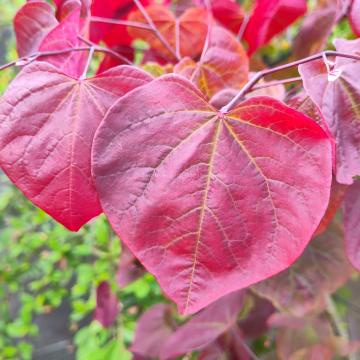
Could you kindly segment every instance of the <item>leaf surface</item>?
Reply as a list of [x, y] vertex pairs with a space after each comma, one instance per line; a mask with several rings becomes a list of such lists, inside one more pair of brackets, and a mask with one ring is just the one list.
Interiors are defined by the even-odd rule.
[[331, 181], [331, 144], [326, 134], [313, 120], [275, 100], [266, 97], [249, 99], [228, 114], [220, 114], [189, 81], [176, 75], [165, 75], [123, 97], [110, 111], [99, 128], [93, 145], [93, 172], [102, 206], [116, 232], [148, 270], [155, 275], [165, 292], [176, 302], [183, 313], [193, 313], [226, 294], [264, 279], [290, 266], [302, 252], [322, 218], [328, 204]]
[[350, 23], [355, 34], [360, 37], [360, 1], [358, 0], [353, 0], [352, 3], [350, 11], [349, 16]]
[[[80, 7], [78, 7], [63, 19], [60, 24], [50, 31], [40, 44], [39, 51], [55, 51], [79, 47], [85, 45], [79, 38], [82, 30], [81, 11]], [[53, 65], [66, 74], [75, 78], [79, 78], [83, 73], [88, 55], [86, 51], [75, 51], [60, 55], [54, 55], [40, 58], [45, 61]]]
[[173, 319], [172, 309], [170, 305], [162, 304], [156, 304], [141, 316], [138, 321], [134, 341], [131, 347], [131, 351], [137, 355], [143, 356], [146, 358], [159, 358], [164, 345], [173, 333], [176, 325]]
[[122, 95], [136, 87], [146, 83], [152, 79], [140, 70], [126, 66], [115, 68], [94, 78], [79, 81], [69, 77], [50, 64], [42, 62], [36, 62], [25, 67], [10, 85], [0, 102], [0, 164], [9, 177], [31, 201], [69, 229], [76, 231], [85, 223], [102, 211], [92, 180], [90, 161], [91, 149], [94, 133], [109, 107]]
[[255, 6], [254, 10], [251, 16], [245, 32], [244, 37], [249, 46], [248, 51], [249, 55], [251, 55], [259, 48], [270, 41], [273, 37], [284, 30], [302, 15], [304, 15], [307, 9], [306, 0], [257, 0]]
[[210, 34], [209, 45], [204, 55], [198, 63], [190, 58], [184, 58], [174, 67], [174, 72], [184, 76], [190, 80], [209, 98], [219, 91], [225, 88], [233, 88], [237, 89], [241, 88], [248, 79], [249, 63], [246, 53], [241, 45], [236, 39], [233, 34], [221, 27], [213, 27]]
[[[168, 8], [162, 5], [154, 4], [145, 8], [155, 25], [174, 51], [179, 54], [179, 57], [195, 57], [201, 54], [208, 31], [207, 18], [207, 13], [205, 9], [201, 8], [189, 8], [177, 19]], [[148, 42], [153, 50], [158, 51], [169, 59], [173, 59], [172, 55], [164, 46], [152, 31], [129, 27], [128, 31], [133, 37], [142, 39]], [[140, 11], [135, 11], [129, 15], [129, 20], [145, 23], [147, 23]]]
[[22, 57], [30, 55], [37, 51], [42, 41], [51, 30], [59, 24], [55, 17], [53, 8], [48, 3], [41, 1], [33, 1], [25, 4], [23, 6], [17, 13], [14, 19], [14, 29], [16, 37], [17, 49], [19, 56]]
[[[360, 71], [360, 62], [355, 60], [340, 58], [338, 56], [333, 71], [340, 71], [340, 75], [335, 81], [329, 81], [326, 67], [323, 61], [314, 61], [300, 66], [299, 68], [307, 93], [319, 108], [332, 134], [336, 141], [336, 177], [338, 182], [344, 184], [352, 184], [354, 176], [360, 175], [360, 140], [359, 136], [360, 128], [360, 87], [359, 83], [356, 79]], [[335, 40], [336, 49], [343, 52], [354, 53], [360, 50], [360, 39], [352, 41], [342, 40]]]
[[235, 323], [238, 315], [243, 305], [243, 293], [238, 291], [226, 296], [212, 304], [196, 315], [186, 323], [177, 329], [169, 338], [162, 349], [160, 358], [165, 360], [175, 358], [193, 351], [202, 349], [214, 342], [217, 338], [231, 329]]
[[345, 197], [344, 204], [344, 211], [343, 215], [344, 221], [345, 241], [345, 245], [346, 251], [348, 258], [352, 264], [356, 269], [360, 271], [360, 181], [356, 180], [353, 185], [351, 185]]
[[343, 234], [342, 229], [337, 226], [333, 225], [327, 232], [311, 241], [309, 246], [299, 260], [287, 270], [273, 277], [253, 286], [256, 293], [270, 300], [281, 311], [300, 317], [326, 307], [326, 297], [335, 291], [347, 281], [351, 273], [351, 269], [345, 255], [343, 243]]
[[95, 320], [99, 321], [103, 327], [110, 327], [115, 321], [119, 311], [119, 303], [116, 294], [114, 294], [108, 282], [101, 282], [96, 290], [96, 307], [94, 315]]

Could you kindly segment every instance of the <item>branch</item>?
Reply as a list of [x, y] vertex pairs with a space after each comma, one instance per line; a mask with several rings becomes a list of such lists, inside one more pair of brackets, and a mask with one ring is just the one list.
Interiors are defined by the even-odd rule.
[[56, 56], [66, 54], [72, 52], [85, 51], [89, 51], [100, 52], [108, 54], [118, 59], [127, 63], [131, 65], [133, 64], [126, 58], [110, 49], [99, 46], [87, 40], [80, 37], [80, 39], [90, 46], [83, 47], [69, 48], [60, 50], [44, 51], [38, 51], [28, 56], [21, 57], [6, 64], [0, 66], [0, 71], [1, 71], [13, 66], [22, 66], [27, 65], [37, 60], [42, 57], [51, 56]]
[[117, 52], [105, 47], [101, 47], [99, 46], [95, 43], [79, 35], [78, 34], [78, 38], [90, 47], [94, 47], [95, 51], [97, 51], [96, 49], [98, 49], [98, 51], [103, 52], [108, 54], [120, 60], [129, 65], [133, 65], [131, 61], [124, 56], [120, 54]]
[[[346, 327], [346, 324], [337, 312], [336, 305], [330, 295], [326, 297], [327, 307], [327, 311], [335, 327], [338, 334], [339, 335], [347, 341], [350, 341], [348, 331]], [[354, 358], [354, 354], [350, 354], [348, 357], [349, 360], [356, 360], [356, 354]]]
[[352, 54], [345, 53], [334, 51], [326, 51], [298, 60], [293, 62], [269, 69], [258, 72], [240, 91], [228, 104], [223, 107], [220, 111], [224, 113], [229, 112], [238, 102], [242, 100], [247, 93], [251, 91], [257, 82], [262, 78], [268, 75], [296, 66], [316, 60], [322, 59], [324, 55], [327, 56], [335, 56], [340, 57], [347, 58], [360, 61], [360, 56]]
[[146, 30], [152, 30], [152, 29], [149, 25], [141, 23], [142, 22], [136, 22], [132, 21], [124, 20], [111, 19], [102, 17], [92, 16], [90, 19], [91, 22], [105, 23], [109, 24], [120, 25], [138, 28]]
[[150, 28], [170, 53], [179, 61], [181, 60], [174, 50], [167, 41], [157, 28], [153, 21], [149, 15], [144, 7], [139, 0], [133, 0], [138, 9], [141, 13], [147, 22]]
[[291, 78], [280, 80], [273, 81], [258, 85], [252, 86], [254, 87], [250, 90], [253, 91], [270, 87], [274, 86], [281, 85], [294, 82], [301, 81], [302, 81], [302, 78], [300, 77], [295, 77]]

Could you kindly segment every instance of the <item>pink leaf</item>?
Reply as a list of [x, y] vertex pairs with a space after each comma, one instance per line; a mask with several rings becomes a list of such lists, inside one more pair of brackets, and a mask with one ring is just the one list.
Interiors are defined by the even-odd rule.
[[176, 75], [165, 75], [123, 97], [109, 112], [99, 128], [93, 145], [93, 172], [102, 206], [116, 232], [148, 270], [156, 276], [165, 293], [175, 301], [182, 313], [194, 313], [224, 295], [269, 277], [290, 266], [303, 251], [324, 214], [328, 203], [331, 181], [331, 143], [327, 135], [313, 120], [275, 100], [267, 97], [249, 99], [227, 114], [219, 113], [189, 81]]
[[95, 311], [94, 318], [101, 323], [104, 327], [108, 327], [112, 325], [115, 321], [119, 310], [119, 305], [118, 300], [116, 296], [112, 291], [110, 285], [106, 282], [101, 282], [96, 291], [96, 299], [97, 305]]
[[38, 50], [41, 43], [46, 36], [52, 29], [58, 25], [58, 22], [55, 17], [53, 8], [48, 3], [41, 1], [35, 1], [24, 4], [23, 6], [17, 13], [14, 19], [14, 29], [16, 37], [17, 46], [17, 50], [20, 57], [31, 55]]
[[0, 103], [0, 164], [9, 177], [31, 201], [69, 229], [75, 231], [92, 218], [102, 212], [92, 180], [90, 163], [91, 145], [95, 131], [107, 110], [119, 97], [136, 87], [142, 85], [151, 80], [150, 76], [139, 70], [126, 66], [118, 67], [91, 79], [77, 80], [69, 77], [50, 64], [41, 62], [36, 62], [25, 67], [10, 85]]

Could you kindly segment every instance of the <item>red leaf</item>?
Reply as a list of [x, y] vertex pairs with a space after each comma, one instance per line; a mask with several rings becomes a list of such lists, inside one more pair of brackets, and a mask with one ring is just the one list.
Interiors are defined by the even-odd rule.
[[[336, 142], [336, 161], [337, 165], [336, 174], [336, 178], [339, 183], [346, 184], [352, 184], [354, 176], [360, 175], [360, 139], [358, 135], [360, 131], [360, 113], [357, 106], [360, 102], [360, 88], [359, 83], [356, 79], [360, 71], [360, 62], [355, 60], [338, 58], [334, 66], [334, 71], [341, 72], [339, 77], [333, 81], [329, 81], [326, 67], [323, 61], [314, 61], [300, 66], [299, 70], [303, 79], [305, 89], [310, 97], [320, 109]], [[352, 53], [360, 48], [360, 39], [355, 41], [335, 40], [336, 47], [338, 51]]]
[[[201, 54], [208, 30], [207, 19], [207, 13], [205, 9], [199, 8], [188, 8], [177, 20], [169, 9], [161, 5], [154, 4], [147, 7], [146, 10], [161, 34], [162, 34], [174, 51], [178, 50], [180, 57], [195, 57]], [[168, 58], [174, 60], [172, 55], [164, 46], [153, 32], [137, 28], [129, 28], [128, 31], [134, 38], [139, 38], [145, 40], [150, 44], [151, 48], [159, 52]], [[135, 11], [129, 15], [129, 20], [145, 23], [147, 22], [139, 11]]]
[[165, 343], [162, 349], [160, 359], [169, 359], [177, 357], [196, 350], [201, 350], [213, 342], [232, 328], [243, 305], [243, 296], [242, 292], [236, 292], [224, 297], [211, 305], [195, 316], [185, 324], [177, 329], [169, 338]]
[[[103, 41], [110, 47], [115, 47], [121, 45], [130, 45], [132, 41], [132, 37], [128, 33], [126, 26], [108, 24], [97, 22], [92, 22], [90, 32], [90, 37], [92, 41], [97, 42]], [[93, 0], [91, 6], [91, 14], [94, 16], [118, 20], [126, 20], [130, 12], [137, 9], [136, 5], [134, 4], [133, 0]], [[145, 6], [152, 2], [149, 0], [142, 0], [141, 3]]]
[[344, 204], [344, 212], [343, 216], [344, 220], [345, 240], [345, 245], [346, 251], [348, 258], [352, 264], [356, 269], [360, 271], [360, 205], [360, 182], [358, 179], [349, 189], [345, 197]]
[[251, 16], [245, 32], [244, 37], [249, 46], [248, 51], [249, 55], [253, 54], [256, 50], [267, 43], [276, 35], [284, 30], [302, 15], [304, 15], [307, 9], [306, 0], [257, 0], [256, 3], [255, 8]]
[[350, 23], [355, 34], [360, 37], [360, 0], [353, 0], [349, 15], [349, 17]]
[[333, 179], [331, 188], [331, 192], [329, 204], [325, 214], [318, 227], [314, 235], [315, 236], [321, 235], [328, 227], [333, 219], [337, 211], [341, 205], [344, 199], [346, 193], [348, 189], [348, 186], [340, 184]]
[[0, 164], [9, 177], [31, 201], [69, 229], [75, 231], [92, 218], [100, 213], [101, 209], [91, 176], [90, 160], [91, 146], [95, 131], [107, 110], [120, 96], [136, 87], [148, 82], [151, 78], [140, 70], [126, 66], [115, 68], [94, 78], [83, 80], [75, 80], [69, 77], [48, 63], [36, 62], [25, 67], [8, 88], [0, 104]]
[[55, 17], [53, 8], [48, 3], [41, 1], [33, 1], [25, 4], [17, 13], [14, 19], [14, 29], [16, 37], [18, 55], [22, 57], [30, 55], [37, 51], [41, 43], [45, 37], [53, 28], [57, 26], [58, 22]]
[[[81, 42], [78, 37], [80, 34], [81, 28], [80, 7], [70, 14], [44, 38], [39, 48], [40, 51], [54, 51], [72, 48], [85, 45]], [[86, 62], [88, 56], [86, 51], [79, 52], [75, 51], [66, 54], [53, 56], [42, 57], [42, 61], [46, 61], [53, 65], [66, 74], [75, 78], [79, 78], [83, 73]]]
[[97, 305], [95, 311], [94, 318], [101, 323], [104, 327], [108, 327], [112, 325], [115, 321], [119, 310], [119, 305], [118, 300], [116, 296], [112, 291], [110, 286], [107, 282], [103, 282], [97, 287], [96, 294], [96, 299]]
[[102, 206], [114, 229], [149, 271], [155, 275], [165, 292], [176, 302], [183, 313], [193, 313], [226, 294], [264, 279], [290, 266], [303, 251], [324, 214], [329, 198], [331, 179], [331, 144], [327, 136], [317, 124], [302, 114], [271, 98], [251, 98], [229, 113], [221, 114], [209, 104], [201, 93], [186, 79], [173, 75], [166, 75], [122, 98], [111, 110], [100, 126], [93, 146], [93, 171]]
[[212, 11], [215, 18], [217, 20], [225, 27], [233, 32], [237, 34], [239, 30], [244, 18], [244, 14], [239, 5], [233, 0], [212, 0], [211, 3], [212, 7]]
[[143, 356], [146, 358], [158, 358], [165, 343], [174, 331], [175, 324], [173, 324], [174, 320], [172, 318], [172, 311], [171, 306], [163, 304], [157, 304], [145, 312], [138, 321], [134, 341], [131, 347], [131, 351], [137, 355]]
[[208, 48], [198, 63], [189, 58], [184, 58], [174, 67], [174, 72], [183, 75], [189, 79], [209, 98], [224, 88], [241, 88], [248, 79], [249, 65], [248, 58], [241, 44], [236, 39], [233, 34], [221, 27], [214, 27], [211, 33]]

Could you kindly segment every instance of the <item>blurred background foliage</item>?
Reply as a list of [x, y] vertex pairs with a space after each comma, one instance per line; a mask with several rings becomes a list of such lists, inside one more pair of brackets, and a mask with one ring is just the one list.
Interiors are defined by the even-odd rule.
[[[81, 360], [128, 359], [132, 357], [126, 349], [133, 339], [137, 319], [143, 311], [155, 303], [165, 301], [157, 284], [153, 277], [147, 274], [123, 289], [119, 289], [116, 280], [121, 245], [103, 216], [97, 218], [77, 233], [71, 233], [53, 221], [44, 212], [34, 207], [1, 173], [0, 178], [0, 360], [21, 359], [59, 359], [63, 360], [76, 358]], [[117, 295], [122, 307], [122, 311], [114, 325], [106, 329], [93, 319], [93, 314], [96, 304], [96, 287], [106, 280]], [[0, 65], [17, 58], [12, 27], [12, 20], [17, 9], [23, 4], [25, 0], [1, 0], [0, 21]], [[261, 56], [269, 63], [274, 63], [284, 60], [291, 49], [291, 42], [299, 26], [295, 24], [282, 35], [277, 37], [261, 51]], [[18, 70], [14, 67], [0, 72], [0, 93], [1, 95]], [[337, 26], [332, 37], [352, 38], [347, 21]], [[339, 301], [338, 307], [342, 315], [348, 311], [346, 303]], [[337, 296], [339, 300], [350, 296], [347, 289], [342, 289]], [[261, 352], [266, 339], [259, 339], [257, 350]]]

